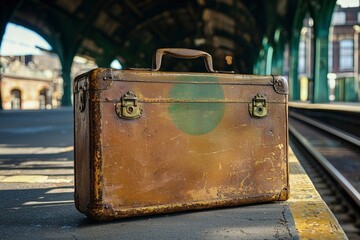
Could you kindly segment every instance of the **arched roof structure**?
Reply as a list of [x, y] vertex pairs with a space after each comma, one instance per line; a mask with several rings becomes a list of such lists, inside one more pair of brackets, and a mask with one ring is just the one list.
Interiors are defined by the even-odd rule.
[[[326, 12], [332, 12], [336, 0], [189, 0], [104, 0], [1, 0], [0, 5], [2, 13], [0, 21], [0, 41], [5, 28], [6, 22], [10, 21], [24, 26], [35, 31], [45, 38], [52, 46], [54, 51], [58, 54], [62, 65], [65, 83], [64, 90], [64, 104], [69, 104], [70, 98], [71, 81], [69, 76], [73, 57], [77, 55], [88, 56], [95, 59], [99, 67], [108, 67], [115, 57], [119, 59], [122, 65], [130, 67], [150, 67], [153, 53], [157, 48], [172, 47], [194, 48], [209, 52], [214, 57], [214, 68], [221, 70], [234, 70], [239, 73], [252, 73], [254, 68], [261, 58], [261, 49], [270, 49], [275, 53], [283, 50], [283, 46], [279, 47], [275, 45], [291, 42], [306, 11], [323, 18], [320, 10], [324, 5], [328, 6]], [[201, 67], [199, 61], [176, 61], [170, 58], [164, 66], [170, 70], [176, 70], [195, 71]], [[226, 62], [226, 56], [231, 56], [233, 60], [230, 67]], [[277, 39], [276, 33], [281, 36], [281, 40]], [[266, 46], [263, 45], [266, 38]], [[275, 60], [276, 64], [282, 64]]]

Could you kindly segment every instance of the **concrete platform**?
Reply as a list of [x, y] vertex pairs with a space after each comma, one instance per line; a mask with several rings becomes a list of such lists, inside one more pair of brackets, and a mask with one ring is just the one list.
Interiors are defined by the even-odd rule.
[[[72, 129], [71, 110], [69, 110], [42, 112], [25, 113], [18, 116], [1, 114], [0, 119], [0, 224], [0, 239], [346, 239], [345, 235], [335, 218], [320, 197], [294, 155], [290, 150], [290, 175], [291, 197], [289, 201], [239, 207], [162, 215], [146, 217], [125, 219], [109, 223], [93, 223], [75, 209], [73, 198], [73, 168]], [[35, 126], [22, 125], [21, 121], [28, 121], [29, 118], [39, 120], [34, 122]], [[10, 121], [13, 132], [9, 131], [5, 124]], [[28, 129], [39, 129], [36, 134]]]
[[290, 150], [289, 156], [290, 178], [291, 196], [286, 204], [290, 209], [291, 214], [294, 220], [296, 230], [300, 239], [347, 239], [347, 238], [340, 225], [326, 204], [322, 199], [291, 149]]
[[339, 102], [323, 103], [319, 103], [299, 102], [289, 102], [288, 105], [293, 108], [298, 108], [314, 110], [329, 110], [345, 112], [360, 112], [360, 103], [356, 102]]

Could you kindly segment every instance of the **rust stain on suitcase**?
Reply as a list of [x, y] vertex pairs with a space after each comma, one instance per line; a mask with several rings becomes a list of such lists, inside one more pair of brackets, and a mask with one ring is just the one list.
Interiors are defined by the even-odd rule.
[[[124, 217], [215, 207], [220, 207], [267, 201], [285, 200], [289, 197], [287, 155], [287, 86], [284, 79], [271, 76], [263, 77], [214, 73], [210, 74], [172, 73], [149, 71], [97, 69], [74, 80], [75, 146], [75, 187], [76, 205], [79, 210], [92, 218], [103, 221]], [[130, 92], [135, 93], [137, 100], [135, 105], [141, 108], [141, 117], [127, 119], [119, 117], [117, 109], [132, 106], [123, 103], [123, 96]], [[268, 105], [267, 116], [262, 118], [253, 118], [249, 112], [249, 106], [258, 92], [264, 97]], [[79, 97], [80, 89], [84, 90], [83, 97]], [[81, 101], [85, 101], [83, 111], [81, 105]]]

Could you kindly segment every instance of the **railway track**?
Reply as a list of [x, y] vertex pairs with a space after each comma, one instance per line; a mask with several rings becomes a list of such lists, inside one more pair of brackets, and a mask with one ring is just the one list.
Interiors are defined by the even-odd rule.
[[289, 115], [289, 122], [290, 144], [296, 155], [322, 197], [334, 214], [343, 228], [349, 239], [360, 239], [360, 143], [360, 139], [347, 132], [340, 130], [322, 122], [310, 118], [290, 110]]

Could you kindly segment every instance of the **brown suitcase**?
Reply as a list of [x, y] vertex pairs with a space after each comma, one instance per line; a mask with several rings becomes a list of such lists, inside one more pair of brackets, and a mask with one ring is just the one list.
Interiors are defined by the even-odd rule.
[[[212, 68], [211, 56], [204, 52], [186, 49], [159, 49], [154, 60], [155, 68], [148, 70], [132, 70], [96, 69], [77, 77], [74, 82], [75, 162], [75, 203], [78, 210], [91, 218], [102, 221], [132, 216], [237, 205], [270, 201], [285, 200], [289, 197], [288, 165], [287, 104], [288, 85], [284, 77], [243, 75], [215, 72]], [[164, 72], [159, 70], [163, 54], [185, 58], [203, 57], [210, 73], [198, 73]]]

